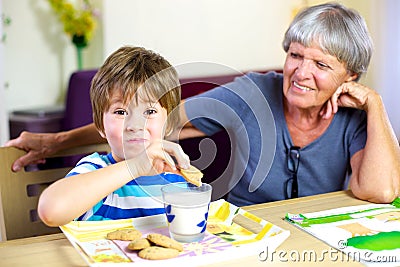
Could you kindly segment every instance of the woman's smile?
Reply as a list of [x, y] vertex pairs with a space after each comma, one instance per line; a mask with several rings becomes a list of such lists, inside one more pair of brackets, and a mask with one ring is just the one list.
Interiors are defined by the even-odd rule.
[[300, 89], [302, 91], [306, 92], [316, 90], [309, 87], [303, 86], [297, 83], [298, 82], [293, 82], [292, 84], [294, 89]]

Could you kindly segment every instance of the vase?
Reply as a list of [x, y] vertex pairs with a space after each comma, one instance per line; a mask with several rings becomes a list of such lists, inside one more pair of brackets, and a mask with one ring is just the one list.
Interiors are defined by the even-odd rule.
[[77, 60], [78, 70], [82, 70], [83, 68], [83, 62], [82, 53], [83, 47], [76, 46], [77, 54]]
[[84, 36], [80, 35], [73, 35], [72, 41], [76, 48], [77, 54], [77, 60], [78, 70], [82, 70], [83, 68], [83, 61], [82, 50], [87, 46], [87, 42]]

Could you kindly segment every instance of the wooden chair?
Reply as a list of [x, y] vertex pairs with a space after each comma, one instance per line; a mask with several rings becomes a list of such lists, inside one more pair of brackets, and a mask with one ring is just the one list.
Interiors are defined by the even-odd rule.
[[[37, 206], [39, 197], [41, 193], [48, 185], [57, 180], [64, 177], [73, 166], [60, 166], [50, 169], [30, 171], [23, 170], [19, 172], [12, 172], [11, 167], [12, 163], [26, 152], [12, 147], [0, 147], [0, 240], [3, 241], [7, 240], [61, 232], [58, 227], [48, 227], [41, 221], [37, 214]], [[106, 144], [96, 145], [83, 146], [62, 151], [51, 158], [67, 159], [67, 156], [86, 155], [95, 152], [109, 152], [110, 149], [107, 143]]]

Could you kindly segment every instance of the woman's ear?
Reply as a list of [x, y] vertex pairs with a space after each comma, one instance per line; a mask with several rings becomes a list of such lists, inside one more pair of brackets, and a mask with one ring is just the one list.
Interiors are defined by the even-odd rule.
[[356, 73], [349, 73], [350, 75], [346, 80], [346, 82], [356, 81], [358, 79], [359, 75]]

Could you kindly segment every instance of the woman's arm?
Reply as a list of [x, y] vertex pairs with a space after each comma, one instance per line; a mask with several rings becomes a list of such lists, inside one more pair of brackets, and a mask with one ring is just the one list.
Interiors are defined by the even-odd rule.
[[[83, 145], [103, 143], [107, 141], [100, 136], [94, 124], [93, 123], [68, 131], [56, 133], [40, 133], [22, 132], [18, 138], [8, 141], [4, 146], [13, 146], [19, 148], [28, 152], [28, 153], [15, 161], [12, 167], [13, 171], [18, 171], [27, 165], [32, 164], [44, 163], [46, 157], [51, 155], [63, 149], [75, 147]], [[182, 100], [179, 107], [181, 121], [177, 131], [168, 136], [168, 140], [174, 140], [190, 138], [194, 137], [205, 136], [205, 134], [196, 128], [189, 122], [185, 109], [184, 100]]]
[[28, 153], [15, 161], [12, 167], [13, 171], [20, 171], [25, 165], [33, 164], [44, 163], [46, 157], [51, 155], [63, 149], [75, 147], [83, 145], [102, 143], [106, 142], [106, 140], [100, 136], [93, 123], [88, 125], [68, 131], [56, 133], [40, 133], [22, 132], [18, 138], [8, 141], [4, 146], [13, 146], [19, 148], [28, 152]]
[[179, 107], [180, 123], [175, 131], [169, 136], [168, 135], [168, 140], [180, 140], [184, 139], [191, 138], [206, 136], [207, 135], [203, 132], [194, 127], [190, 122], [187, 116], [185, 108], [185, 100], [181, 100]]
[[389, 203], [399, 196], [400, 190], [400, 149], [399, 144], [387, 115], [381, 96], [373, 90], [354, 82], [350, 82], [342, 85], [335, 94], [333, 100], [334, 111], [337, 111], [337, 106], [351, 107], [365, 110], [367, 114], [367, 141], [364, 149], [354, 154], [351, 160], [352, 174], [350, 182], [350, 187], [356, 197], [373, 202], [382, 203]]

